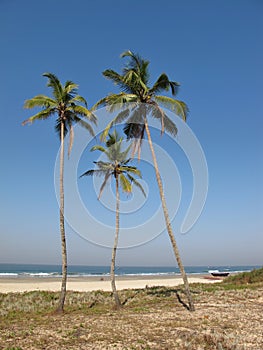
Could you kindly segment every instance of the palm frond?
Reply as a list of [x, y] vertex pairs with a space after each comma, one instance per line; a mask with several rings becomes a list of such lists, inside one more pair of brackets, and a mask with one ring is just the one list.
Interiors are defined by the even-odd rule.
[[120, 163], [122, 160], [122, 155], [121, 148], [122, 144], [121, 142], [117, 142], [109, 147], [108, 148], [106, 152], [105, 152], [109, 160], [113, 163]]
[[69, 102], [69, 104], [71, 104], [77, 102], [83, 103], [87, 109], [87, 102], [85, 98], [79, 95], [77, 95], [73, 97]]
[[155, 95], [154, 98], [154, 100], [162, 106], [168, 109], [173, 112], [177, 115], [181, 117], [184, 121], [186, 121], [189, 110], [186, 104], [182, 101], [178, 100], [165, 96]]
[[140, 55], [136, 54], [129, 50], [121, 54], [121, 58], [125, 57], [129, 57], [130, 59], [127, 65], [123, 70], [124, 75], [125, 74], [129, 71], [132, 70], [137, 73], [140, 78], [145, 85], [148, 83], [149, 78], [149, 74], [148, 69], [149, 61], [143, 59]]
[[152, 94], [160, 91], [165, 90], [167, 91], [169, 88], [169, 81], [168, 76], [164, 73], [162, 73], [158, 78], [156, 82], [155, 82], [153, 86], [150, 90], [149, 93]]
[[71, 105], [69, 108], [69, 110], [73, 111], [76, 114], [84, 117], [88, 119], [88, 120], [96, 125], [97, 119], [97, 117], [90, 111], [87, 108], [80, 105]]
[[140, 75], [144, 83], [147, 85], [149, 80], [150, 75], [149, 72], [148, 68], [149, 62], [150, 61], [143, 60], [141, 65], [140, 72], [141, 70]]
[[151, 104], [148, 105], [148, 114], [151, 114], [152, 116], [153, 117], [160, 120], [161, 124], [161, 134], [163, 134], [165, 129], [164, 120], [165, 114], [161, 107], [154, 101], [151, 101]]
[[147, 95], [148, 88], [141, 77], [140, 76], [138, 72], [132, 70], [128, 70], [124, 76], [123, 77], [125, 84], [130, 87], [130, 91], [134, 94], [141, 96], [141, 98]]
[[141, 148], [144, 137], [145, 127], [144, 123], [142, 124], [133, 123], [129, 123], [127, 122], [124, 127], [123, 130], [127, 137], [127, 140], [133, 139], [132, 148], [132, 158], [134, 158], [135, 154], [138, 153], [138, 160], [140, 160]]
[[106, 147], [108, 148], [112, 146], [118, 142], [122, 142], [122, 138], [120, 138], [116, 130], [117, 129], [115, 129], [112, 134], [108, 134], [108, 140], [106, 142]]
[[143, 138], [139, 139], [139, 137], [137, 140], [137, 138], [132, 141], [132, 155], [131, 153], [132, 160], [136, 154], [136, 153], [138, 154], [137, 159], [138, 157], [138, 161], [140, 161], [141, 149], [142, 144], [143, 140]]
[[90, 150], [90, 151], [94, 151], [98, 150], [104, 153], [106, 151], [104, 147], [100, 145], [97, 145], [93, 146]]
[[129, 109], [126, 109], [122, 111], [106, 126], [106, 127], [102, 133], [100, 137], [102, 141], [105, 141], [106, 137], [108, 136], [109, 132], [113, 125], [121, 123], [127, 118], [130, 112]]
[[164, 127], [165, 131], [166, 131], [172, 135], [172, 136], [176, 136], [178, 131], [176, 124], [165, 114], [163, 116]]
[[132, 158], [129, 158], [127, 159], [122, 162], [122, 166], [128, 164], [131, 160], [132, 162]]
[[144, 124], [132, 123], [127, 122], [124, 127], [123, 130], [127, 137], [127, 141], [128, 140], [135, 138], [139, 139], [144, 137]]
[[109, 131], [114, 124], [114, 121], [111, 121], [106, 127], [102, 133], [100, 137], [101, 141], [105, 141], [106, 138], [109, 132]]
[[144, 116], [145, 112], [144, 108], [144, 104], [140, 104], [137, 108], [133, 110], [130, 116], [127, 120], [123, 130], [126, 135], [128, 140], [134, 138], [143, 138], [144, 132]]
[[137, 91], [136, 87], [139, 85], [138, 83], [140, 79], [140, 77], [137, 72], [136, 72], [132, 70], [127, 70], [125, 74], [123, 76], [123, 80], [127, 86], [129, 86], [132, 93], [136, 93]]
[[93, 129], [91, 125], [84, 120], [80, 118], [75, 115], [74, 116], [74, 120], [77, 124], [78, 123], [89, 132], [91, 136], [95, 136], [94, 130]]
[[42, 75], [48, 78], [48, 81], [47, 86], [50, 87], [51, 87], [53, 94], [58, 102], [59, 101], [60, 101], [63, 95], [63, 88], [59, 80], [55, 74], [51, 73], [45, 73]]
[[141, 177], [141, 171], [135, 167], [129, 166], [123, 165], [125, 166], [120, 166], [120, 171], [127, 173], [128, 176], [128, 173], [131, 173], [136, 175], [140, 177], [141, 179], [142, 175]]
[[127, 108], [127, 104], [129, 104], [129, 108], [132, 108], [134, 105], [134, 103], [139, 102], [138, 97], [136, 94], [127, 94], [122, 92], [118, 94], [112, 94], [107, 96], [106, 101], [106, 105], [109, 112], [111, 113], [115, 111], [118, 111], [124, 108]]
[[123, 129], [124, 133], [126, 134], [127, 140], [133, 139], [133, 143], [132, 158], [134, 157], [137, 152], [138, 154], [138, 158], [140, 161], [140, 152], [143, 138], [144, 138], [145, 127], [144, 123], [145, 105], [146, 104], [140, 104], [139, 107], [134, 110], [133, 111], [131, 116], [130, 117], [127, 121]]
[[94, 111], [100, 107], [102, 107], [106, 106], [107, 102], [107, 97], [105, 97], [103, 98], [98, 101], [92, 106], [91, 111]]
[[55, 107], [57, 104], [57, 102], [49, 97], [44, 95], [38, 95], [34, 97], [25, 101], [24, 106], [24, 108], [28, 108], [28, 109], [36, 107], [45, 107], [43, 108], [51, 107]]
[[99, 170], [108, 171], [113, 171], [114, 169], [114, 165], [112, 163], [108, 162], [98, 161], [99, 162], [95, 161], [94, 163], [98, 166]]
[[120, 174], [119, 176], [121, 188], [122, 188], [123, 192], [130, 193], [132, 192], [132, 186], [130, 181], [126, 178], [124, 174]]
[[171, 134], [171, 135], [176, 136], [178, 131], [176, 125], [164, 112], [158, 105], [156, 106], [152, 106], [151, 114], [153, 118], [158, 119], [160, 120], [162, 128], [161, 133], [165, 132], [164, 131], [164, 130]]
[[91, 108], [91, 111], [93, 111], [99, 108], [99, 107], [103, 107], [106, 106], [108, 111], [111, 113], [115, 111], [118, 111], [122, 109], [126, 103], [130, 102], [130, 100], [129, 95], [126, 94], [122, 92], [123, 93], [117, 94], [111, 94], [100, 100]]
[[129, 153], [132, 145], [129, 145], [123, 152], [119, 152], [118, 159], [118, 161], [122, 164], [128, 160], [131, 160], [131, 158], [129, 158], [127, 159]]
[[149, 90], [149, 94], [152, 95], [164, 90], [168, 91], [170, 87], [173, 95], [175, 95], [177, 92], [180, 85], [178, 82], [171, 82], [168, 77], [165, 73], [162, 73], [154, 84], [152, 88]]
[[109, 172], [105, 174], [104, 180], [100, 188], [100, 190], [98, 198], [99, 200], [107, 183], [110, 178], [111, 174], [110, 172]]
[[32, 123], [37, 120], [44, 120], [50, 117], [54, 114], [55, 114], [56, 110], [53, 108], [47, 108], [43, 110], [34, 115], [22, 122], [22, 125], [29, 124], [27, 123]]
[[129, 86], [124, 80], [123, 76], [119, 74], [113, 70], [111, 69], [106, 69], [102, 74], [108, 79], [114, 82], [114, 84], [118, 86], [124, 91], [130, 94], [131, 90]]
[[143, 187], [134, 177], [129, 174], [127, 174], [128, 177], [132, 184], [134, 184], [136, 187], [140, 189], [144, 196], [146, 197], [146, 194]]
[[120, 54], [121, 59], [122, 58], [125, 57], [129, 56], [127, 57], [132, 57], [133, 55], [132, 51], [128, 50]]
[[92, 169], [94, 170], [89, 170], [83, 173], [83, 174], [79, 176], [80, 178], [84, 176], [92, 176], [99, 170], [96, 170]]
[[80, 174], [80, 178], [84, 176], [101, 176], [105, 175], [105, 171], [103, 170], [96, 169], [93, 169], [89, 170], [85, 172], [81, 175]]
[[105, 153], [109, 160], [116, 166], [116, 164], [122, 164], [127, 161], [127, 157], [131, 146], [128, 146], [123, 152], [122, 149], [122, 144], [123, 138], [119, 136], [116, 130], [115, 129], [113, 133], [108, 135], [108, 139], [106, 140], [106, 144], [107, 150], [106, 148]]
[[177, 82], [169, 81], [169, 83], [171, 90], [173, 96], [177, 95], [179, 88], [180, 84]]
[[64, 88], [64, 92], [67, 94], [69, 94], [73, 96], [77, 95], [78, 85], [71, 81], [66, 81]]

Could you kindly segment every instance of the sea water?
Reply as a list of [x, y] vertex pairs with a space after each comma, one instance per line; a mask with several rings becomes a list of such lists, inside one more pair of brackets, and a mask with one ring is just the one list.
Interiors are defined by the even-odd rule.
[[[41, 278], [50, 277], [56, 277], [61, 276], [61, 265], [49, 265], [27, 264], [0, 264], [0, 278], [7, 277], [19, 278], [20, 277], [37, 277]], [[178, 267], [164, 266], [116, 266], [115, 273], [118, 275], [136, 276], [145, 275], [179, 275], [180, 271]], [[235, 273], [249, 271], [262, 267], [260, 266], [214, 266], [185, 266], [185, 270], [187, 274], [196, 275], [209, 273], [209, 270], [213, 270], [226, 271], [230, 273]], [[94, 266], [70, 265], [68, 268], [68, 276], [76, 277], [93, 276], [105, 276], [110, 274], [110, 266]]]

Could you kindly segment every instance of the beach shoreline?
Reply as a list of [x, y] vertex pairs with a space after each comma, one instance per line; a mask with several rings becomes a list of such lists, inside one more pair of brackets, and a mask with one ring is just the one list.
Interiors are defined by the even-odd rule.
[[[0, 277], [0, 293], [19, 293], [39, 290], [40, 291], [59, 291], [61, 286], [61, 277]], [[139, 275], [123, 275], [121, 276], [116, 276], [116, 284], [118, 290], [129, 289], [141, 289], [147, 287], [159, 286], [174, 287], [183, 284], [183, 278], [179, 275]], [[69, 276], [67, 284], [67, 289], [72, 291], [85, 292], [98, 290], [111, 291], [110, 276], [81, 276], [75, 277]], [[189, 283], [213, 283], [222, 281], [222, 278], [214, 278], [208, 274], [189, 274], [188, 279]]]

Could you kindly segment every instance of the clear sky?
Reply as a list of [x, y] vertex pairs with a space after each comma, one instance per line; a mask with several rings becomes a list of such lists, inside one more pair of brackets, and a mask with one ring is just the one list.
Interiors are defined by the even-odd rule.
[[[79, 85], [79, 93], [86, 98], [90, 106], [116, 88], [102, 76], [101, 72], [109, 67], [119, 71], [124, 63], [119, 56], [124, 51], [129, 49], [150, 60], [152, 82], [164, 71], [173, 80], [179, 81], [181, 86], [178, 98], [186, 101], [190, 109], [188, 124], [201, 144], [207, 160], [209, 175], [209, 189], [206, 203], [202, 214], [190, 232], [184, 235], [177, 233], [193, 192], [190, 166], [174, 142], [153, 132], [154, 140], [173, 157], [182, 183], [182, 200], [178, 213], [173, 222], [184, 265], [261, 265], [263, 241], [263, 123], [262, 114], [263, 48], [263, 2], [259, 0], [205, 0], [123, 1], [47, 0], [43, 1], [27, 0], [0, 0], [1, 85], [0, 89], [2, 130], [0, 141], [1, 157], [1, 196], [0, 263], [61, 263], [58, 208], [54, 186], [54, 168], [60, 141], [54, 131], [54, 120], [36, 123], [31, 126], [21, 126], [21, 122], [32, 115], [32, 111], [23, 109], [23, 102], [39, 93], [51, 94], [41, 73], [48, 72], [55, 73], [61, 81], [72, 80]], [[175, 261], [166, 231], [153, 240], [132, 248], [119, 250], [117, 265], [174, 265]], [[67, 225], [69, 264], [108, 265], [110, 261], [111, 249], [90, 243]], [[127, 227], [130, 222], [136, 223], [158, 210], [159, 200], [153, 171], [149, 164], [141, 162], [141, 167], [149, 194], [140, 211], [135, 212], [133, 217], [123, 214], [120, 224]], [[107, 224], [114, 226], [114, 212], [103, 208], [96, 199], [91, 179], [80, 179], [78, 184], [82, 199], [89, 211]], [[78, 174], [92, 167], [92, 156], [86, 151], [79, 161]], [[177, 198], [175, 203], [169, 202], [170, 212], [179, 204]], [[168, 193], [172, 183], [165, 185]], [[163, 171], [169, 173], [164, 162]], [[179, 181], [175, 174], [175, 184]], [[147, 230], [155, 230], [150, 225]]]

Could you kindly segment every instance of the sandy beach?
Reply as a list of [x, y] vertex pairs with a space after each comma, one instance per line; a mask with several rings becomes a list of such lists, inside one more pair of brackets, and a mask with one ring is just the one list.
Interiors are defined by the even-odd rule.
[[[60, 278], [49, 277], [41, 278], [37, 277], [17, 278], [12, 278], [0, 278], [0, 293], [22, 292], [38, 290], [49, 291], [59, 291], [61, 283]], [[146, 287], [161, 286], [171, 287], [183, 284], [183, 279], [179, 276], [162, 276], [159, 275], [155, 276], [116, 276], [116, 283], [118, 290], [129, 289], [141, 289]], [[103, 278], [97, 277], [68, 277], [67, 289], [73, 291], [92, 291], [96, 290], [111, 291], [110, 280], [108, 276]], [[208, 275], [190, 275], [188, 278], [189, 283], [212, 283], [220, 281], [222, 279], [212, 278]]]

